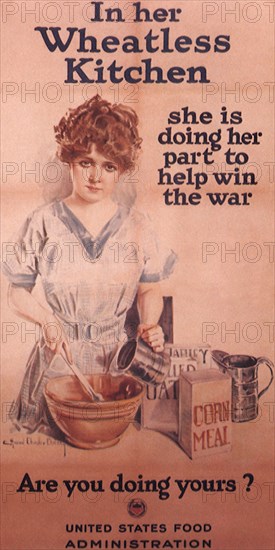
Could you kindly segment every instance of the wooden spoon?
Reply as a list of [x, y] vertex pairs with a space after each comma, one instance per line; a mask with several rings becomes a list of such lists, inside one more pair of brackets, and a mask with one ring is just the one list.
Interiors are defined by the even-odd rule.
[[74, 363], [70, 363], [64, 353], [61, 352], [60, 354], [62, 358], [71, 369], [85, 391], [92, 400], [96, 402], [100, 402], [104, 401], [103, 395], [99, 393], [94, 390], [86, 378], [80, 370]]

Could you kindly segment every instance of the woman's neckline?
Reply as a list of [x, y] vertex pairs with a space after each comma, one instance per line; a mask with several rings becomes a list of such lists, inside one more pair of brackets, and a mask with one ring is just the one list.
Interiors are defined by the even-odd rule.
[[99, 240], [101, 236], [106, 230], [112, 222], [118, 215], [121, 209], [121, 206], [117, 204], [114, 204], [115, 208], [113, 213], [101, 227], [101, 228], [93, 232], [88, 228], [78, 215], [65, 201], [64, 199], [59, 202], [62, 204], [63, 208], [66, 212], [77, 224], [78, 228], [82, 229], [82, 233], [84, 232], [89, 235], [92, 240]]

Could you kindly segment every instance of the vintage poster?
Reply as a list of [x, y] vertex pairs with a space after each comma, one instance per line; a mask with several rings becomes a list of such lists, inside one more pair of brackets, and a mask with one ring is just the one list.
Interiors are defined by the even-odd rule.
[[272, 550], [275, 546], [274, 531], [274, 41], [274, 1], [130, 0], [109, 1], [65, 0], [1, 0], [1, 144], [1, 548], [5, 550], [124, 549]]

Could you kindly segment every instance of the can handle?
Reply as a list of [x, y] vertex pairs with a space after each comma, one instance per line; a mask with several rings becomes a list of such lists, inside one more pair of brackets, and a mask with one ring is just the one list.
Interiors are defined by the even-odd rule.
[[269, 368], [271, 375], [270, 381], [269, 382], [267, 386], [259, 392], [258, 397], [259, 398], [267, 391], [271, 384], [273, 380], [274, 376], [273, 372], [274, 366], [272, 362], [268, 359], [264, 357], [260, 357], [257, 361], [257, 366], [261, 365], [259, 364], [264, 364]]

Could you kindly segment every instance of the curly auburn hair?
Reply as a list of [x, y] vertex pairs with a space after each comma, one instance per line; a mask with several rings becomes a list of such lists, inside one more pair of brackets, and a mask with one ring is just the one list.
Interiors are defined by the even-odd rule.
[[62, 162], [70, 163], [76, 158], [90, 151], [93, 142], [101, 154], [117, 162], [120, 168], [123, 172], [133, 168], [139, 152], [142, 140], [139, 136], [137, 127], [138, 125], [138, 118], [134, 110], [121, 104], [112, 104], [96, 95], [75, 109], [69, 109], [68, 113], [61, 119], [58, 125], [54, 127], [56, 140], [59, 145], [57, 154]]

